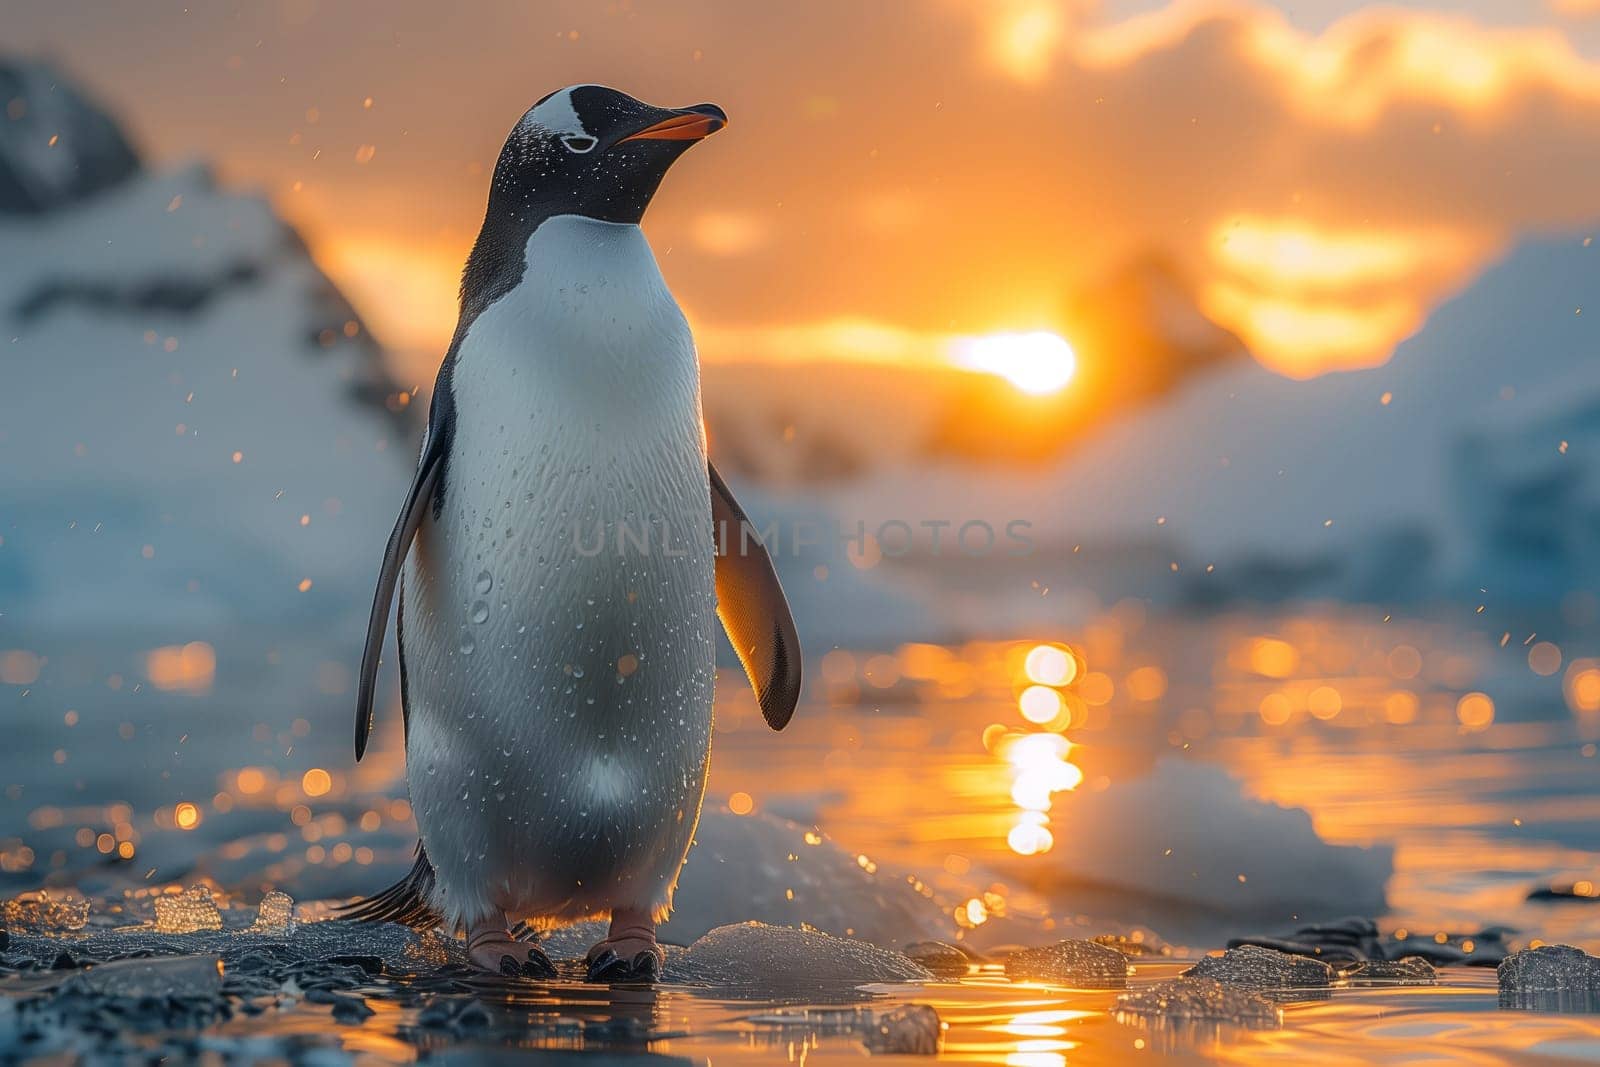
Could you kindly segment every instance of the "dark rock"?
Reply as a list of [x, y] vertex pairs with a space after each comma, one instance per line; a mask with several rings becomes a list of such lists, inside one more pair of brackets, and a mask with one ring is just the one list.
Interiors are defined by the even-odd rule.
[[382, 976], [385, 972], [385, 966], [383, 961], [379, 956], [361, 955], [342, 955], [329, 958], [328, 962], [332, 964], [358, 968], [369, 976]]
[[94, 311], [127, 314], [165, 314], [188, 315], [201, 311], [220, 297], [258, 282], [266, 272], [259, 264], [240, 260], [207, 277], [172, 277], [141, 279], [126, 283], [116, 283], [101, 280], [53, 279], [41, 282], [12, 308], [12, 314], [18, 321], [26, 323], [64, 307], [80, 306]]
[[63, 948], [55, 958], [50, 969], [55, 971], [75, 969], [78, 967], [77, 961]]
[[1560, 883], [1535, 889], [1529, 892], [1526, 899], [1530, 901], [1547, 902], [1569, 902], [1600, 903], [1600, 895], [1594, 882], [1585, 880], [1573, 883]]
[[486, 1026], [491, 1020], [487, 1009], [475, 999], [436, 997], [426, 1003], [417, 1018], [418, 1025], [426, 1029], [445, 1030], [458, 1033]]
[[40, 61], [12, 58], [0, 61], [0, 174], [0, 215], [31, 215], [54, 211], [121, 183], [140, 170], [138, 157], [115, 121], [52, 66]]
[[1207, 956], [1183, 973], [1187, 977], [1204, 977], [1247, 988], [1263, 990], [1315, 988], [1327, 988], [1332, 981], [1333, 971], [1325, 962], [1254, 945], [1245, 945], [1228, 949], [1222, 956]]
[[335, 1021], [348, 1024], [359, 1024], [374, 1015], [375, 1011], [360, 998], [341, 994], [333, 1003], [332, 1016]]
[[1251, 945], [1272, 949], [1293, 955], [1306, 956], [1334, 963], [1357, 962], [1368, 959], [1383, 959], [1385, 954], [1376, 923], [1370, 918], [1353, 916], [1329, 922], [1306, 924], [1287, 934], [1272, 936], [1255, 935], [1232, 939], [1226, 943], [1229, 949]]
[[1029, 949], [1013, 953], [1006, 960], [1006, 975], [1014, 980], [1030, 980], [1101, 988], [1123, 986], [1129, 973], [1128, 958], [1116, 950], [1091, 941], [1068, 939], [1046, 947]]

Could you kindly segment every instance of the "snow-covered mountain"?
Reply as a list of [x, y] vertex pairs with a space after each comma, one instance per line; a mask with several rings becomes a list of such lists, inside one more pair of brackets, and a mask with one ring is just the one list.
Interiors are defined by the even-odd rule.
[[[349, 746], [349, 695], [378, 558], [414, 465], [416, 428], [408, 425], [411, 399], [390, 379], [363, 323], [264, 199], [219, 189], [203, 167], [111, 174], [38, 164], [56, 149], [34, 142], [51, 128], [79, 162], [114, 157], [126, 144], [114, 124], [40, 68], [26, 67], [9, 110], [25, 118], [0, 124], [0, 186], [31, 190], [27, 211], [0, 215], [0, 350], [6, 362], [6, 399], [0, 425], [0, 657], [7, 725], [21, 729], [42, 775], [53, 767], [37, 753], [72, 752], [85, 729], [127, 724], [158, 739], [131, 761], [138, 767], [169, 741], [158, 768], [177, 777], [182, 752], [195, 753], [194, 777], [209, 783], [219, 769], [282, 757], [287, 746], [274, 739], [298, 718], [320, 730], [290, 761]], [[82, 758], [130, 759], [99, 743]], [[65, 707], [84, 720], [77, 735], [62, 724]], [[112, 767], [100, 781], [110, 784], [130, 777]], [[26, 121], [48, 110], [61, 125]], [[30, 777], [8, 764], [6, 783]]]
[[[1189, 378], [1169, 395], [1098, 429], [1058, 463], [1044, 470], [908, 462], [790, 504], [822, 521], [875, 530], [898, 520], [919, 530], [911, 551], [883, 562], [873, 580], [921, 602], [924, 636], [1025, 631], [1030, 624], [1073, 617], [1122, 596], [1141, 596], [1174, 605], [1311, 598], [1387, 603], [1490, 591], [1500, 602], [1541, 600], [1600, 582], [1600, 468], [1592, 452], [1600, 446], [1600, 252], [1578, 237], [1528, 241], [1444, 306], [1381, 367], [1293, 382], [1249, 361], [1225, 364]], [[998, 531], [1011, 521], [1026, 522], [1032, 550], [1016, 558], [1004, 552], [932, 551], [928, 522], [982, 521]]]
[[201, 168], [142, 176], [79, 205], [22, 221], [0, 222], [0, 312], [5, 322], [12, 400], [0, 432], [0, 489], [6, 504], [0, 583], [8, 625], [30, 629], [138, 622], [158, 626], [215, 627], [238, 617], [315, 619], [346, 610], [363, 594], [411, 461], [409, 436], [386, 404], [404, 410], [360, 321], [264, 201], [219, 192]]

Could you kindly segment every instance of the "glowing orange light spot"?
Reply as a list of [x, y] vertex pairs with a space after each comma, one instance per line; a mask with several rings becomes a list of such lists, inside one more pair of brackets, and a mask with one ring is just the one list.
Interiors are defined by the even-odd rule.
[[332, 786], [331, 776], [326, 770], [319, 768], [311, 768], [302, 775], [301, 785], [303, 792], [309, 797], [319, 797], [328, 793]]
[[1487, 728], [1493, 721], [1495, 713], [1494, 703], [1488, 695], [1480, 692], [1472, 692], [1461, 697], [1457, 704], [1457, 719], [1466, 730], [1481, 730]]
[[1061, 687], [1071, 684], [1077, 674], [1077, 663], [1068, 651], [1056, 645], [1042, 644], [1034, 647], [1027, 654], [1024, 661], [1024, 671], [1030, 680], [1040, 685]]
[[960, 340], [952, 344], [952, 355], [955, 363], [968, 369], [993, 374], [1004, 378], [1021, 391], [1035, 395], [1045, 395], [1057, 392], [1066, 387], [1075, 375], [1077, 360], [1072, 347], [1060, 336], [1045, 330], [1026, 333], [1002, 333]]
[[0, 681], [13, 685], [29, 685], [36, 681], [44, 662], [43, 658], [32, 652], [24, 650], [10, 650], [0, 653]]
[[1033, 685], [1024, 690], [1019, 698], [1019, 708], [1024, 719], [1036, 724], [1045, 724], [1053, 722], [1060, 716], [1063, 706], [1062, 698], [1057, 691], [1044, 685]]
[[1311, 714], [1318, 719], [1328, 720], [1336, 717], [1342, 708], [1342, 698], [1337, 690], [1329, 686], [1319, 686], [1311, 691], [1307, 698], [1307, 707]]
[[1385, 719], [1391, 724], [1408, 724], [1415, 720], [1418, 712], [1419, 702], [1415, 694], [1407, 691], [1396, 691], [1386, 697], [1384, 704]]
[[197, 806], [190, 802], [182, 802], [177, 805], [174, 812], [174, 822], [182, 830], [188, 831], [193, 829], [199, 825], [201, 820], [201, 814]]
[[1567, 673], [1565, 685], [1568, 703], [1575, 711], [1589, 713], [1600, 711], [1600, 664], [1593, 660], [1577, 660], [1572, 663]]
[[745, 792], [740, 791], [732, 794], [729, 799], [729, 809], [736, 815], [742, 816], [750, 814], [753, 810], [754, 804], [752, 796]]
[[197, 691], [208, 689], [214, 680], [216, 661], [214, 650], [208, 643], [197, 641], [180, 646], [166, 646], [152, 650], [146, 657], [146, 675], [156, 689]]
[[1265, 677], [1276, 678], [1286, 678], [1295, 672], [1299, 664], [1299, 653], [1292, 644], [1276, 638], [1260, 637], [1251, 641], [1248, 656], [1250, 670]]

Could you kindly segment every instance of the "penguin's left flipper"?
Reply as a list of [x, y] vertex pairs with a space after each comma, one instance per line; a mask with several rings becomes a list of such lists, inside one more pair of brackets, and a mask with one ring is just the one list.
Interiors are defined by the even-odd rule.
[[430, 422], [416, 474], [385, 550], [369, 621], [359, 681], [355, 729], [355, 752], [357, 762], [362, 759], [372, 728], [377, 673], [391, 605], [405, 558], [432, 499], [443, 469], [450, 435], [436, 425], [436, 417], [430, 413]]
[[709, 465], [714, 530], [718, 549], [715, 578], [719, 617], [755, 691], [766, 723], [774, 730], [782, 730], [791, 719], [801, 692], [802, 654], [794, 621], [768, 552], [757, 538], [755, 529], [713, 465]]

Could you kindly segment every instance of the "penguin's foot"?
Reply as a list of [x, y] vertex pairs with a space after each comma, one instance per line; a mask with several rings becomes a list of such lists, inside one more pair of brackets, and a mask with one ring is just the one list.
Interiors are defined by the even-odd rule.
[[586, 957], [588, 967], [587, 980], [596, 983], [651, 983], [659, 979], [664, 968], [665, 952], [656, 941], [654, 924], [646, 912], [618, 909], [613, 916], [608, 936], [589, 950]]
[[469, 956], [475, 965], [486, 971], [510, 977], [553, 978], [557, 974], [554, 965], [537, 943], [518, 939], [506, 926], [503, 921], [497, 924], [488, 924], [470, 929], [467, 944]]

